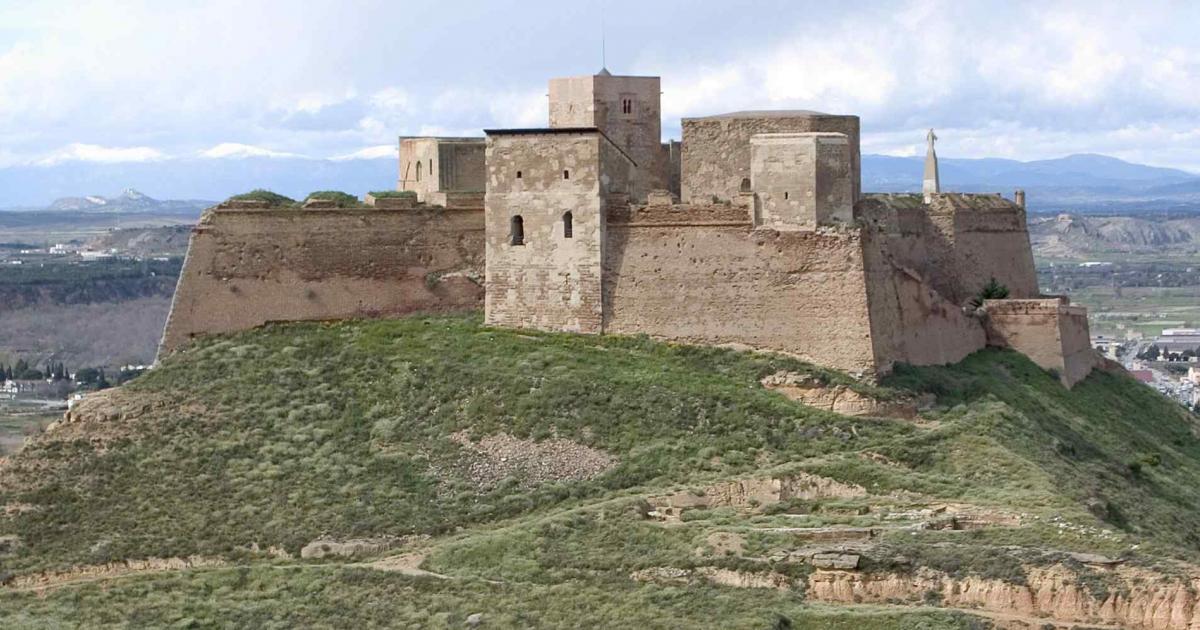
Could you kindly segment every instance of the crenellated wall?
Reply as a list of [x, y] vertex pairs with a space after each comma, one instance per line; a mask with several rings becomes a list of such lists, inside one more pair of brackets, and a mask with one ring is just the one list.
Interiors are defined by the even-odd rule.
[[314, 209], [233, 207], [228, 205], [208, 210], [194, 229], [160, 348], [160, 354], [180, 348], [196, 335], [239, 331], [274, 321], [317, 320], [394, 316], [416, 312], [476, 309], [483, 301], [484, 231], [483, 209]]

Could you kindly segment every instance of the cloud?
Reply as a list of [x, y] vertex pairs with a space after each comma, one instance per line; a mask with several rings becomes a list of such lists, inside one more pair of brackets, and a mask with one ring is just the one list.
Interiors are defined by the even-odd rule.
[[143, 162], [167, 159], [167, 155], [156, 149], [142, 146], [136, 147], [108, 147], [90, 144], [75, 143], [62, 148], [36, 161], [38, 166], [51, 166], [70, 161], [105, 163]]
[[305, 156], [293, 153], [275, 151], [261, 147], [238, 143], [227, 142], [221, 143], [199, 153], [199, 157], [215, 159], [240, 159], [256, 157], [281, 158], [304, 158]]
[[[517, 13], [502, 3], [478, 3], [465, 21], [462, 8], [446, 3], [414, 6], [382, 0], [310, 0], [300, 12], [284, 0], [213, 0], [197, 3], [43, 0], [37, 3], [0, 2], [0, 141], [7, 163], [35, 160], [83, 138], [100, 147], [152, 147], [166, 155], [209, 154], [222, 139], [237, 138], [250, 150], [228, 150], [230, 156], [255, 153], [348, 156], [425, 128], [477, 135], [483, 127], [546, 125], [546, 79], [596, 70], [593, 36], [559, 24], [559, 2], [528, 0]], [[975, 151], [1006, 151], [1020, 158], [1050, 157], [1071, 150], [1104, 151], [1193, 167], [1200, 159], [1200, 49], [1193, 26], [1200, 21], [1200, 3], [1141, 2], [1137, 8], [1078, 0], [987, 3], [934, 0], [869, 1], [846, 6], [772, 2], [771, 16], [713, 0], [682, 4], [609, 0], [614, 21], [609, 33], [609, 65], [613, 71], [662, 75], [664, 129], [677, 136], [679, 118], [744, 109], [797, 108], [861, 115], [864, 145], [902, 154], [921, 142], [924, 127], [944, 129], [944, 154], [982, 156]], [[361, 35], [349, 46], [330, 33], [329, 25]], [[499, 29], [515, 35], [500, 46], [490, 35]], [[395, 28], [406, 23], [423, 25], [392, 38]], [[446, 33], [453, 31], [456, 45], [444, 47]]]
[[376, 146], [368, 147], [349, 153], [331, 157], [330, 159], [334, 161], [363, 160], [386, 159], [397, 159], [398, 146], [394, 145], [378, 145]]

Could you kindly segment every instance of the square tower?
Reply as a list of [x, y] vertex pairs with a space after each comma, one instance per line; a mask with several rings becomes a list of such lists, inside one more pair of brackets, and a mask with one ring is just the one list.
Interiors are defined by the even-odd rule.
[[771, 133], [754, 135], [750, 138], [751, 188], [755, 194], [755, 224], [778, 230], [812, 230], [819, 226], [852, 223], [854, 195], [849, 139], [843, 133]]
[[485, 281], [485, 321], [490, 325], [590, 333], [602, 333], [603, 313], [601, 289], [606, 207], [611, 197], [626, 198], [633, 167], [629, 157], [596, 128], [487, 130], [487, 188], [485, 199], [486, 260]]
[[633, 160], [637, 167], [632, 193], [635, 199], [641, 200], [649, 190], [667, 188], [667, 154], [661, 142], [661, 81], [659, 77], [635, 76], [615, 76], [603, 69], [598, 75], [551, 79], [549, 83], [549, 124], [551, 128], [597, 128]]
[[447, 206], [452, 197], [466, 195], [477, 199], [484, 193], [484, 175], [485, 139], [469, 137], [400, 137], [399, 142], [399, 175], [396, 190], [416, 192], [419, 202]]

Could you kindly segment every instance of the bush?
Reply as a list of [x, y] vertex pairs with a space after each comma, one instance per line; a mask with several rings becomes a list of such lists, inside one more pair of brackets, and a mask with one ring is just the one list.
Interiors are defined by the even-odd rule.
[[256, 189], [249, 192], [236, 195], [230, 197], [228, 201], [265, 201], [271, 206], [294, 206], [297, 202], [290, 198], [268, 190], [262, 189]]
[[328, 190], [330, 191], [318, 191], [310, 193], [306, 198], [306, 201], [314, 199], [327, 200], [332, 200], [337, 208], [354, 208], [363, 206], [358, 198], [345, 192]]
[[371, 191], [369, 194], [375, 198], [409, 198], [416, 199], [417, 195], [415, 191], [398, 191], [390, 190], [388, 191]]
[[995, 277], [993, 276], [976, 297], [971, 300], [971, 304], [977, 308], [983, 305], [984, 300], [1001, 299], [1005, 299], [1009, 297], [1010, 293], [1008, 288], [1004, 285], [999, 283]]

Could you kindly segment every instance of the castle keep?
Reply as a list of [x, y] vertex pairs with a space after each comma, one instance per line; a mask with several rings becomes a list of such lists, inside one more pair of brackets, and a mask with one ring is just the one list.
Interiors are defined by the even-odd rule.
[[[954, 194], [926, 187], [923, 195], [862, 194], [858, 117], [806, 111], [751, 111], [683, 120], [683, 142], [661, 142], [660, 78], [615, 76], [604, 70], [598, 75], [551, 80], [548, 127], [532, 129], [490, 129], [480, 138], [400, 138], [398, 187], [415, 198], [368, 198], [370, 209], [270, 208], [251, 202], [229, 202], [207, 212], [193, 236], [163, 341], [164, 352], [180, 348], [194, 335], [250, 328], [270, 321], [384, 316], [483, 307], [489, 325], [589, 333], [647, 334], [660, 338], [780, 351], [869, 379], [889, 372], [895, 364], [951, 364], [988, 345], [1014, 347], [1072, 384], [1088, 375], [1096, 359], [1088, 344], [1086, 312], [1038, 292], [1022, 195], [1019, 203], [994, 195]], [[1009, 290], [1008, 299], [971, 304], [993, 276]]]

